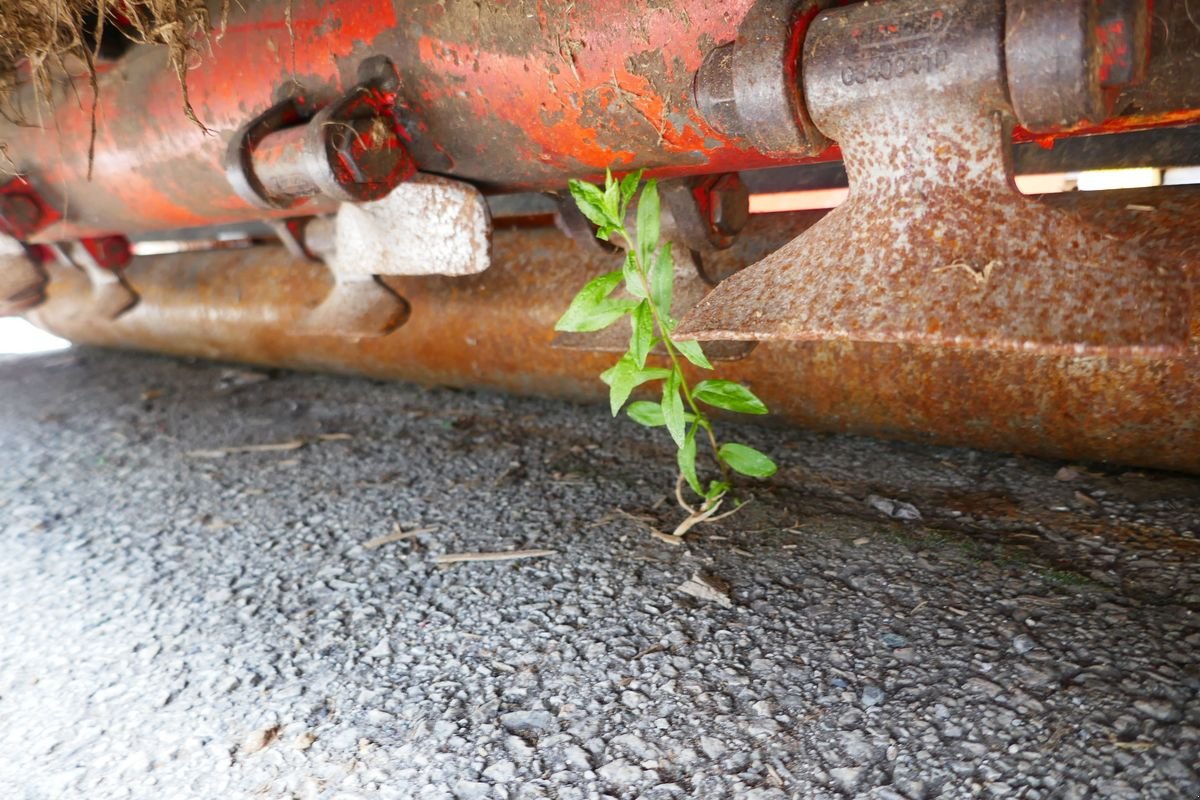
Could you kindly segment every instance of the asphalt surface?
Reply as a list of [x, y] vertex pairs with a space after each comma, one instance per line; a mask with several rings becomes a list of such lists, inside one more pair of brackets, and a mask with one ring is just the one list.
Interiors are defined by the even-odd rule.
[[[1200, 479], [758, 427], [737, 433], [781, 462], [779, 476], [744, 492], [753, 501], [731, 518], [695, 528], [680, 547], [653, 535], [677, 523], [669, 443], [599, 409], [488, 394], [239, 368], [85, 350], [0, 364], [0, 798], [723, 798], [1198, 798], [1200, 790]], [[526, 560], [437, 564], [438, 555], [520, 549], [556, 551]], [[416, 535], [375, 547], [398, 528]]]

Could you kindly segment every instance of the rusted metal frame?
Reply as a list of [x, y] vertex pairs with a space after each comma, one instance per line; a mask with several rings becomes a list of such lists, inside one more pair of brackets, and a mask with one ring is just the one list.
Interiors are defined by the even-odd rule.
[[[1200, 165], [1200, 125], [1174, 128], [1160, 128], [1143, 131], [1083, 136], [1059, 140], [1049, 147], [1031, 142], [1014, 145], [1013, 152], [1015, 175], [1058, 173], [1087, 170], [1141, 167], [1163, 168]], [[771, 168], [744, 172], [741, 176], [751, 193], [768, 193], [815, 189], [847, 187], [848, 181], [844, 166], [840, 161], [797, 166]]]
[[[389, 336], [358, 341], [339, 335], [301, 335], [297, 324], [331, 289], [331, 276], [321, 265], [292, 258], [279, 246], [136, 258], [128, 273], [143, 295], [139, 307], [115, 321], [97, 317], [88, 282], [78, 272], [53, 264], [48, 301], [29, 316], [42, 326], [78, 342], [307, 369], [323, 369], [436, 384], [487, 387], [520, 393], [601, 399], [607, 390], [596, 376], [611, 363], [612, 354], [555, 349], [553, 324], [582, 282], [613, 267], [620, 256], [587, 250], [552, 228], [511, 228], [496, 231], [493, 267], [476, 277], [388, 279], [389, 285], [412, 302], [411, 320]], [[742, 360], [721, 365], [722, 377], [748, 382], [774, 411], [768, 418], [821, 429], [1200, 472], [1200, 329], [1196, 329], [1181, 358], [1143, 357], [1120, 359], [1078, 355], [948, 349], [929, 345], [846, 342], [766, 342]], [[1044, 198], [1052, 207], [1072, 207], [1090, 222], [1154, 253], [1200, 257], [1200, 188], [1174, 188], [1110, 193], [1072, 193]], [[712, 268], [730, 271], [755, 261], [811, 226], [822, 213], [757, 215], [731, 249], [711, 253]]]
[[285, 88], [286, 97], [236, 131], [225, 154], [225, 172], [233, 189], [244, 201], [263, 209], [294, 209], [312, 196], [340, 202], [378, 201], [417, 170], [403, 143], [402, 129], [394, 112], [399, 79], [391, 60], [376, 56], [365, 60], [358, 70], [359, 82], [345, 96], [319, 109], [299, 85]]
[[[259, 210], [232, 192], [221, 165], [230, 134], [272, 104], [276, 88], [299, 80], [319, 105], [330, 104], [355, 84], [359, 65], [372, 55], [388, 55], [405, 80], [394, 109], [411, 141], [406, 142], [418, 168], [508, 190], [561, 188], [568, 176], [598, 176], [605, 167], [644, 168], [661, 177], [721, 173], [801, 160], [794, 155], [776, 156], [712, 125], [696, 107], [692, 84], [705, 56], [720, 44], [736, 40], [741, 25], [759, 5], [747, 0], [717, 4], [696, 0], [665, 4], [639, 0], [549, 5], [530, 15], [509, 4], [440, 4], [383, 0], [293, 0], [292, 4], [263, 2], [235, 10], [228, 29], [188, 74], [190, 98], [198, 116], [217, 136], [206, 133], [185, 118], [178, 84], [161, 48], [135, 47], [102, 75], [97, 118], [100, 122], [93, 179], [87, 180], [91, 96], [85, 80], [75, 91], [61, 86], [46, 131], [0, 123], [0, 140], [45, 196], [72, 214], [37, 235], [42, 241], [236, 222], [263, 216], [295, 216], [296, 210]], [[1157, 0], [1151, 30], [1155, 40], [1145, 84], [1120, 91], [1114, 109], [1132, 115], [1104, 124], [1109, 129], [1200, 120], [1194, 68], [1200, 33], [1185, 23], [1181, 0]], [[330, 203], [310, 201], [303, 213], [330, 211]], [[1177, 21], [1167, 42], [1157, 18]], [[24, 100], [27, 116], [34, 118], [31, 95]], [[833, 148], [812, 158], [837, 159]], [[636, 20], [636, 24], [614, 25], [612, 19]]]
[[[851, 187], [850, 199], [804, 235], [724, 283], [681, 320], [678, 336], [714, 340], [798, 340], [833, 339], [1106, 354], [1164, 353], [1182, 347], [1189, 333], [1190, 286], [1181, 261], [1154, 259], [1067, 214], [1034, 206], [1012, 187], [1009, 142], [1013, 105], [1028, 126], [1070, 126], [1094, 113], [1101, 91], [1091, 62], [1093, 53], [1091, 0], [1045, 4], [1032, 0], [974, 0], [900, 0], [881, 4], [859, 4], [821, 13], [812, 23], [804, 52], [805, 95], [815, 124], [842, 145]], [[1048, 35], [1073, 57], [1061, 61], [1044, 51]]]

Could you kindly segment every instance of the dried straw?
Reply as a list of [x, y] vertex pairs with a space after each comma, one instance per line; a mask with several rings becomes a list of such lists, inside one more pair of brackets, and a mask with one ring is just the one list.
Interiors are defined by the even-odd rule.
[[[26, 115], [16, 113], [10, 103], [16, 88], [25, 81], [32, 81], [40, 109], [51, 98], [52, 78], [55, 74], [78, 75], [80, 63], [96, 95], [95, 63], [105, 27], [119, 25], [124, 35], [136, 42], [164, 45], [168, 49], [170, 66], [180, 81], [183, 97], [183, 113], [193, 122], [203, 128], [190, 103], [186, 79], [189, 57], [197, 47], [205, 43], [212, 27], [212, 17], [208, 0], [3, 0], [4, 9], [0, 11], [0, 108], [7, 116], [21, 118]], [[223, 30], [228, 12], [228, 0], [219, 0], [220, 26]], [[93, 98], [92, 143], [89, 147], [89, 169], [95, 138], [95, 102]]]

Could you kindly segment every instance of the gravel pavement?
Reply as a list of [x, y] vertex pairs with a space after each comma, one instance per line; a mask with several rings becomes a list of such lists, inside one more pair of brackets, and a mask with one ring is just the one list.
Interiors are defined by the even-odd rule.
[[[782, 465], [777, 479], [746, 488], [752, 502], [732, 517], [694, 529], [681, 546], [654, 535], [677, 523], [670, 443], [600, 409], [487, 394], [82, 350], [0, 364], [0, 798], [759, 798], [1200, 798], [1200, 479], [761, 427], [738, 430], [739, 438], [771, 452]], [[555, 551], [523, 560], [438, 564], [438, 555], [517, 550]]]

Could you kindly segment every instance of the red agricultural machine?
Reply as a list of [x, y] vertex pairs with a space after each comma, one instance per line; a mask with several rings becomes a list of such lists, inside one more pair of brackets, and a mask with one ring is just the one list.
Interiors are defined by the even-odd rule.
[[[1018, 191], [1014, 176], [1125, 167], [1173, 168], [1200, 165], [1200, 2], [1184, 0], [886, 0], [882, 2], [635, 0], [262, 0], [235, 7], [223, 27], [191, 49], [182, 85], [165, 47], [106, 42], [94, 77], [55, 78], [48, 96], [32, 82], [17, 89], [0, 133], [7, 172], [0, 194], [0, 313], [19, 314], [72, 341], [267, 364], [581, 398], [602, 394], [597, 376], [624, 345], [622, 334], [555, 334], [552, 325], [582, 282], [621, 263], [564, 192], [568, 180], [641, 169], [660, 181], [665, 235], [674, 243], [680, 334], [707, 342], [725, 377], [746, 382], [785, 421], [816, 428], [1200, 472], [1200, 329], [1194, 285], [1200, 254], [1200, 189], [1186, 185], [1031, 196]], [[753, 213], [785, 201], [849, 187], [837, 208]]]

